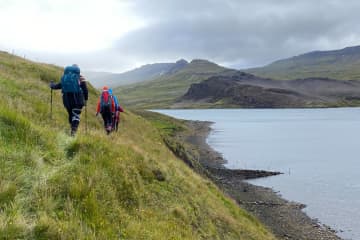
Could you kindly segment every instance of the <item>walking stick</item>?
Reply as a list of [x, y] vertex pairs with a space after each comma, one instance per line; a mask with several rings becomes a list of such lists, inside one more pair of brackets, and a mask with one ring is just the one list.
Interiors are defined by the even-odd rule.
[[50, 120], [52, 120], [52, 110], [53, 106], [52, 108], [53, 103], [52, 105], [53, 101], [53, 89], [51, 89], [51, 103], [50, 116]]
[[87, 107], [85, 104], [85, 132], [87, 135]]

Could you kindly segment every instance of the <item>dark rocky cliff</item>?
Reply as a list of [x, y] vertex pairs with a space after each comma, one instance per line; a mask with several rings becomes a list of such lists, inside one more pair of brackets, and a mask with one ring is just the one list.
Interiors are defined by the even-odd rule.
[[360, 100], [360, 83], [356, 81], [343, 81], [325, 78], [312, 78], [283, 81], [261, 78], [250, 74], [239, 72], [231, 76], [215, 76], [208, 79], [197, 84], [192, 84], [188, 91], [178, 102], [178, 104], [182, 102], [187, 104], [201, 102], [201, 103], [218, 104], [243, 107], [256, 108], [271, 108], [329, 106], [337, 106], [352, 101]]

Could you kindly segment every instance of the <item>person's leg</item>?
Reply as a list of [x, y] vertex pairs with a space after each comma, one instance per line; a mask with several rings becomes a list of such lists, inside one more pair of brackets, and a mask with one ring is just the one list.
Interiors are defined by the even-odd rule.
[[66, 109], [68, 113], [68, 121], [71, 127], [72, 119], [72, 109], [70, 107], [66, 107]]
[[73, 130], [73, 124], [72, 120], [73, 116], [73, 108], [72, 110], [71, 106], [65, 106], [66, 109], [68, 113], [68, 120], [70, 127], [71, 131], [70, 135], [73, 136], [75, 135], [76, 130], [77, 129]]
[[115, 128], [115, 113], [111, 113], [111, 129], [114, 130]]
[[63, 103], [68, 113], [68, 121], [70, 125], [71, 131], [71, 135], [74, 136], [76, 132], [79, 125], [80, 120], [80, 116], [82, 108], [82, 105], [76, 103], [75, 95], [73, 94], [68, 94], [70, 93], [66, 94], [63, 94]]
[[120, 118], [120, 111], [116, 111], [115, 118], [115, 127], [116, 131], [118, 131], [118, 127]]
[[104, 128], [106, 128], [107, 124], [107, 117], [105, 112], [102, 112], [101, 115], [103, 119], [104, 124]]
[[110, 112], [106, 112], [106, 129], [107, 133], [110, 133], [112, 129], [112, 113]]
[[80, 102], [76, 99], [76, 95], [72, 93], [64, 93], [63, 96], [63, 103], [68, 113], [68, 119], [71, 129], [71, 135], [74, 136], [78, 128], [80, 121], [80, 115], [82, 110], [83, 104], [84, 103]]
[[82, 109], [82, 107], [81, 106], [77, 106], [73, 108], [72, 107], [71, 114], [71, 133], [73, 136], [76, 132], [78, 128], [80, 121], [80, 116]]
[[63, 97], [63, 102], [64, 106], [68, 113], [68, 121], [71, 127], [72, 121], [72, 105], [71, 105], [67, 95], [64, 94]]

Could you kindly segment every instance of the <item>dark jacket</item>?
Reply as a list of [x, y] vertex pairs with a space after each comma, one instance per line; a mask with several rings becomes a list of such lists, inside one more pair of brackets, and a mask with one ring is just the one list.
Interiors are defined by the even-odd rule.
[[[83, 76], [80, 76], [80, 87], [82, 91], [78, 93], [63, 93], [63, 103], [66, 108], [81, 108], [85, 105], [85, 101], [89, 100], [88, 99], [88, 90], [85, 79]], [[52, 85], [51, 88], [54, 89], [62, 89], [61, 82], [60, 83]]]

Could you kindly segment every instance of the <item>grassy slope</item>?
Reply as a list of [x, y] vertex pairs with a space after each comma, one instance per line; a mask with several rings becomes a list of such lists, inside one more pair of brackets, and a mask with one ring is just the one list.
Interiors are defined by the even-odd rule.
[[120, 132], [109, 137], [104, 134], [100, 121], [93, 116], [96, 98], [94, 90], [91, 90], [88, 119], [89, 132], [85, 134], [83, 120], [77, 138], [70, 138], [66, 133], [68, 129], [65, 110], [63, 109], [59, 92], [55, 92], [53, 120], [49, 120], [49, 108], [50, 92], [48, 88], [48, 81], [60, 78], [61, 69], [53, 66], [32, 63], [0, 52], [0, 134], [0, 239], [201, 239], [273, 239], [273, 237], [258, 221], [236, 206], [234, 202], [226, 197], [210, 182], [197, 175], [170, 152], [163, 142], [158, 130], [141, 117], [129, 112], [123, 115]]
[[174, 74], [165, 76], [149, 82], [145, 83], [121, 87], [117, 91], [117, 92], [123, 102], [133, 107], [142, 108], [167, 108], [171, 106], [177, 98], [186, 93], [191, 84], [198, 83], [207, 78], [216, 74], [228, 72], [229, 70], [213, 63], [202, 60], [194, 60], [187, 66], [185, 68]]
[[335, 51], [325, 52], [310, 53], [291, 58], [278, 61], [264, 67], [245, 70], [247, 72], [263, 77], [286, 80], [293, 79], [315, 77], [325, 77], [343, 80], [355, 80], [360, 79], [360, 52], [356, 47], [354, 51], [349, 51], [350, 48]]

